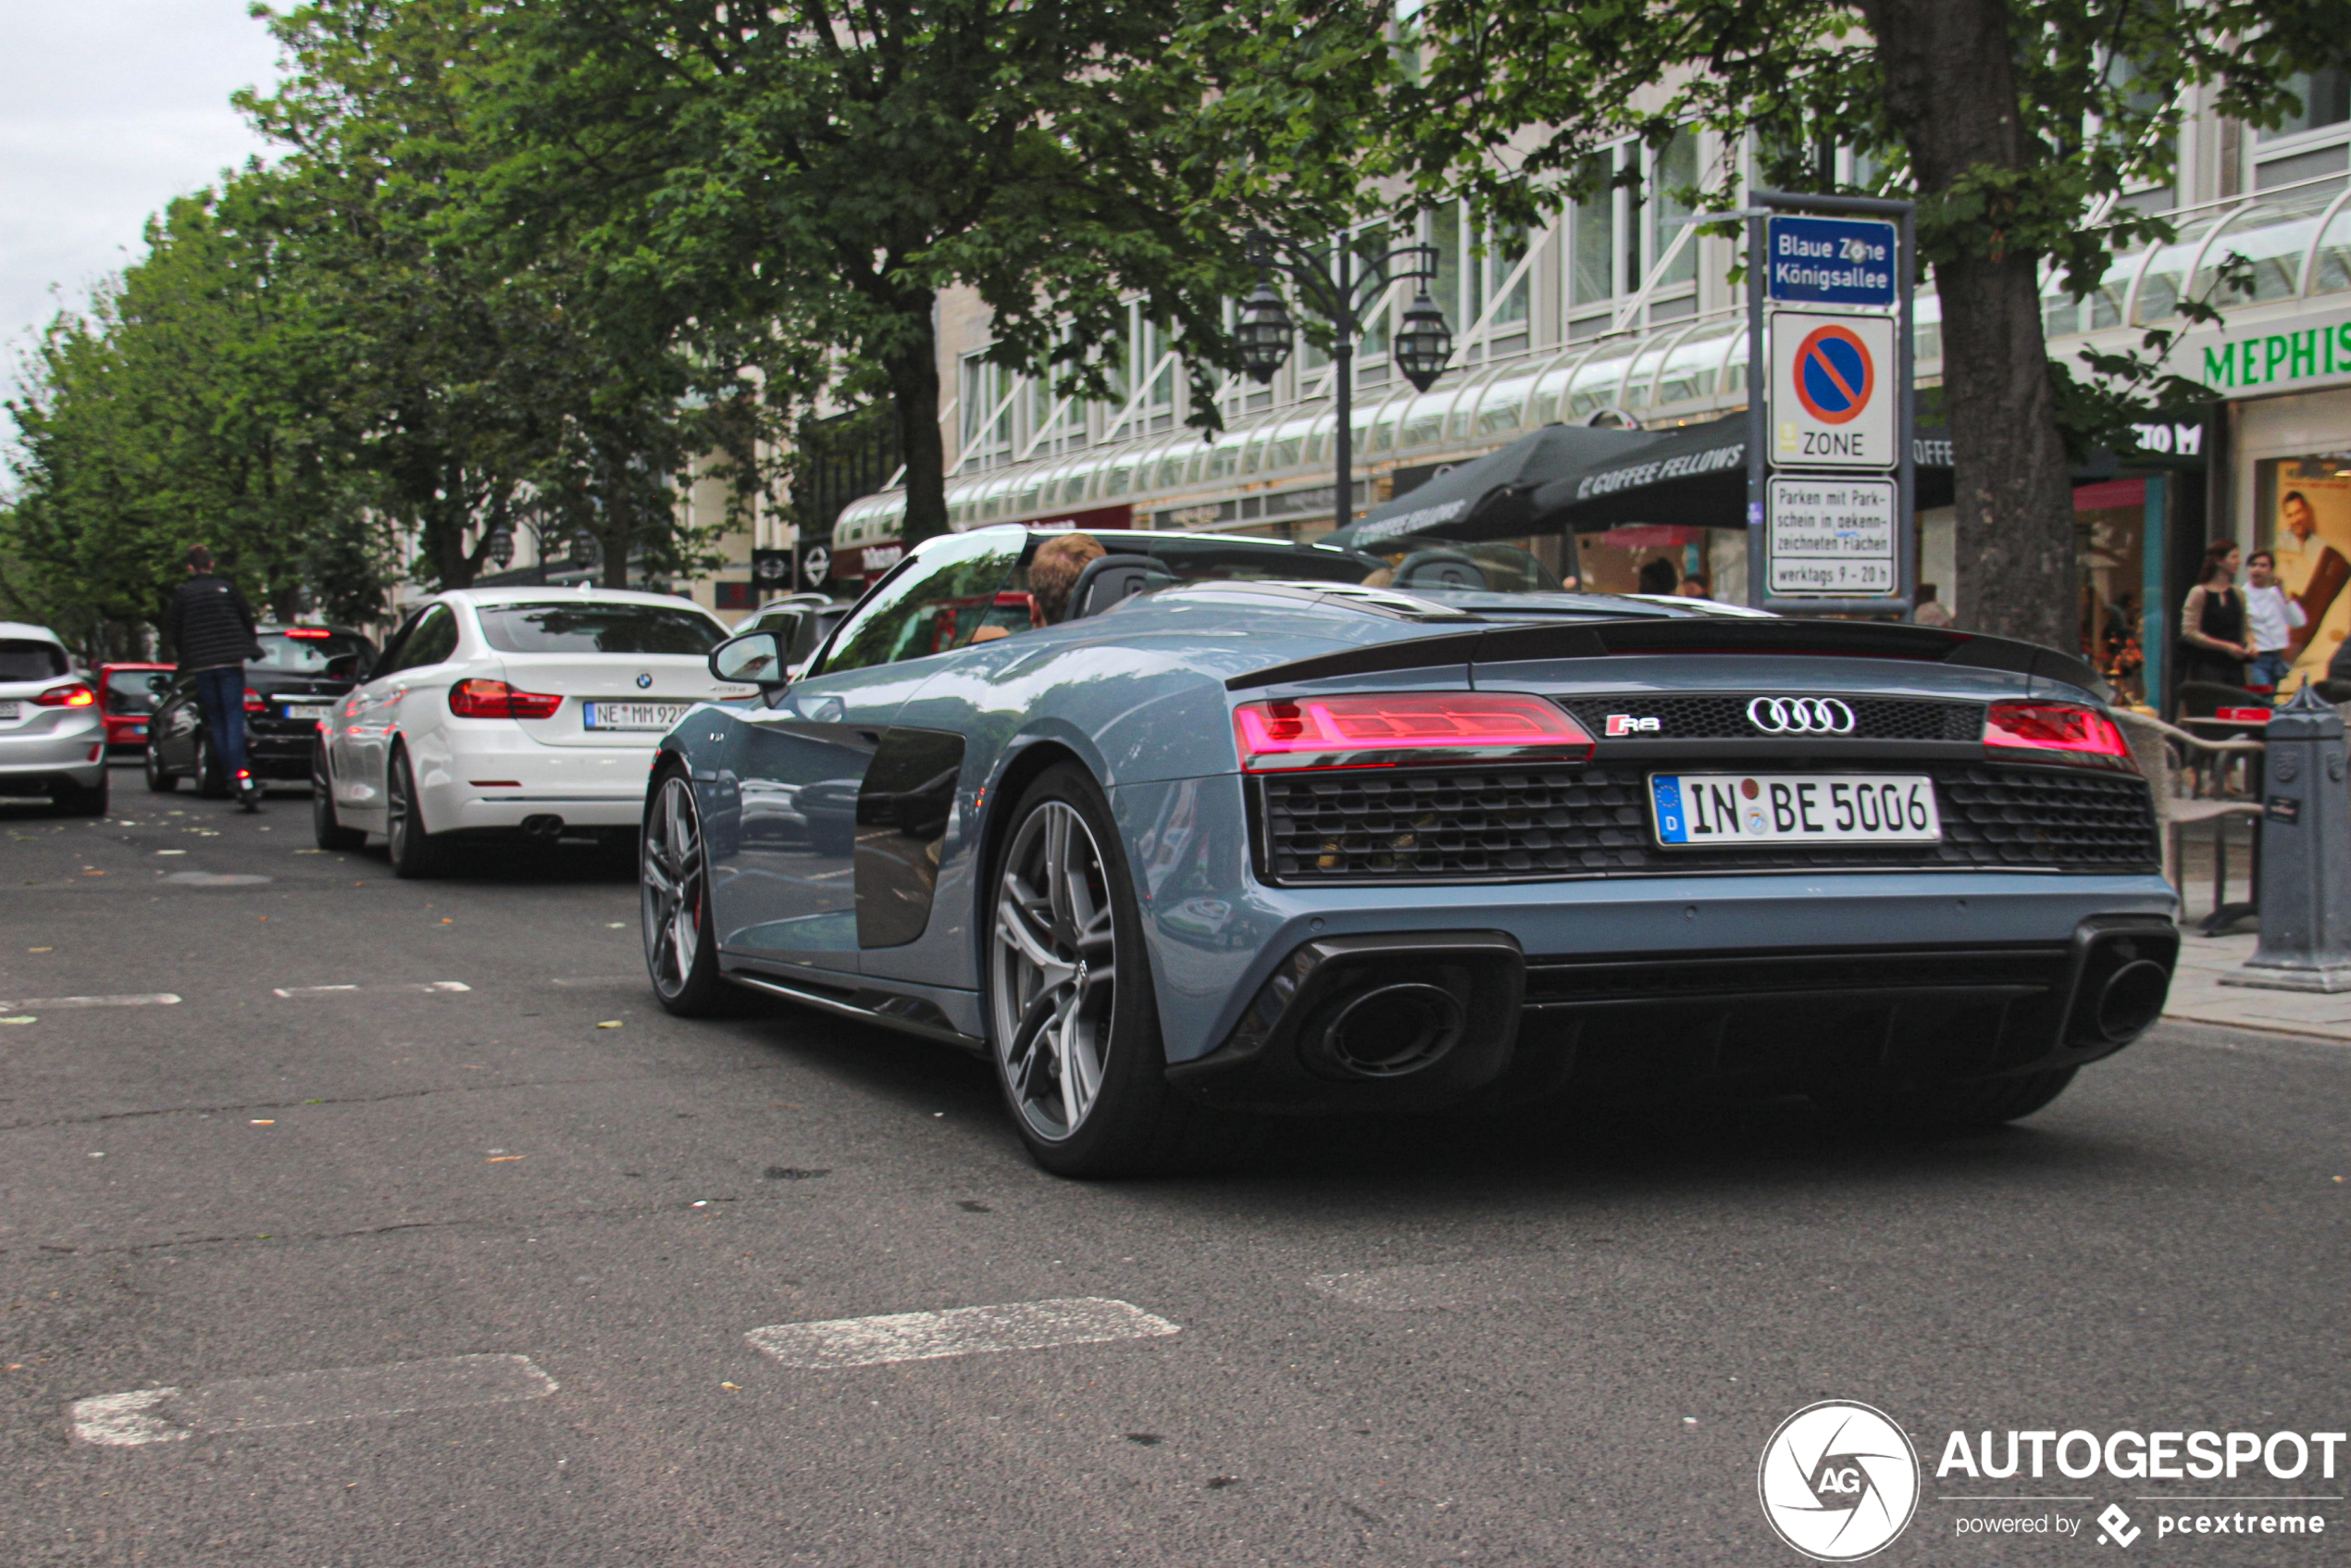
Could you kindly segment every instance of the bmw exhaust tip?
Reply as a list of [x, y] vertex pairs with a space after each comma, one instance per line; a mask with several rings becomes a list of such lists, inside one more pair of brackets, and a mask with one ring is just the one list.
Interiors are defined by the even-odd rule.
[[1374, 986], [1342, 996], [1309, 1027], [1304, 1045], [1310, 1064], [1337, 1076], [1362, 1079], [1392, 1079], [1420, 1072], [1444, 1060], [1461, 1040], [1467, 1019], [1460, 1000], [1445, 987], [1426, 982], [1399, 982]]

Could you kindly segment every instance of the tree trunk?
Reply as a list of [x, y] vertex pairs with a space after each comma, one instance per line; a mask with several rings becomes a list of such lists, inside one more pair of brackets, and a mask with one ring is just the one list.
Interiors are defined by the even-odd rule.
[[[1956, 476], [1958, 614], [1965, 626], [2078, 653], [2077, 573], [2069, 467], [2058, 426], [2043, 335], [2036, 255], [2004, 245], [1996, 209], [1934, 265], [1941, 308], [1945, 395], [1953, 436]], [[1921, 196], [1941, 195], [1972, 167], [2022, 169], [2038, 159], [2020, 126], [2008, 6], [2000, 0], [1862, 0], [1883, 70], [1885, 111], [1909, 150]]]
[[946, 461], [939, 422], [939, 383], [932, 294], [926, 292], [900, 302], [910, 330], [882, 360], [890, 389], [905, 473], [906, 508], [902, 538], [906, 548], [950, 530], [944, 495]]

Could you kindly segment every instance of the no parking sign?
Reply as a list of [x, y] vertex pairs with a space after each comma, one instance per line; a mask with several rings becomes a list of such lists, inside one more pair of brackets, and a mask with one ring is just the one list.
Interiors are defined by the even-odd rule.
[[1772, 424], [1771, 462], [1775, 468], [1846, 470], [1894, 468], [1898, 458], [1894, 320], [1882, 315], [1829, 316], [1807, 312], [1778, 311], [1770, 316], [1772, 374], [1770, 409]]

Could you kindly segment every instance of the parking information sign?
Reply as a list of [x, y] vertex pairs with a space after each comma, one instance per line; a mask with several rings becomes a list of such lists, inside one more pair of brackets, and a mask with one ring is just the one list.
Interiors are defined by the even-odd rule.
[[1782, 310], [1772, 314], [1770, 327], [1773, 371], [1770, 404], [1773, 430], [1769, 459], [1774, 468], [1890, 470], [1898, 461], [1894, 321], [1883, 316], [1835, 316]]
[[1896, 226], [1884, 221], [1777, 215], [1768, 219], [1769, 267], [1767, 276], [1768, 297], [1774, 302], [1816, 304], [1891, 308], [1896, 303]]
[[1774, 477], [1769, 484], [1769, 592], [1777, 597], [1832, 597], [1894, 596], [1899, 591], [1896, 533], [1897, 485], [1890, 479], [1870, 479]]

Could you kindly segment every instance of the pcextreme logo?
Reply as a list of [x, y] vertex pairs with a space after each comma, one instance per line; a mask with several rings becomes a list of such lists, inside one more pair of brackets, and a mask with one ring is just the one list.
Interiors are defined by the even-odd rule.
[[1909, 1524], [1919, 1501], [1922, 1468], [1908, 1437], [1891, 1419], [1870, 1405], [1830, 1400], [1809, 1406], [1785, 1420], [1766, 1444], [1758, 1472], [1759, 1497], [1768, 1523], [1788, 1546], [1817, 1562], [1846, 1562], [1868, 1558], [1893, 1542]]

